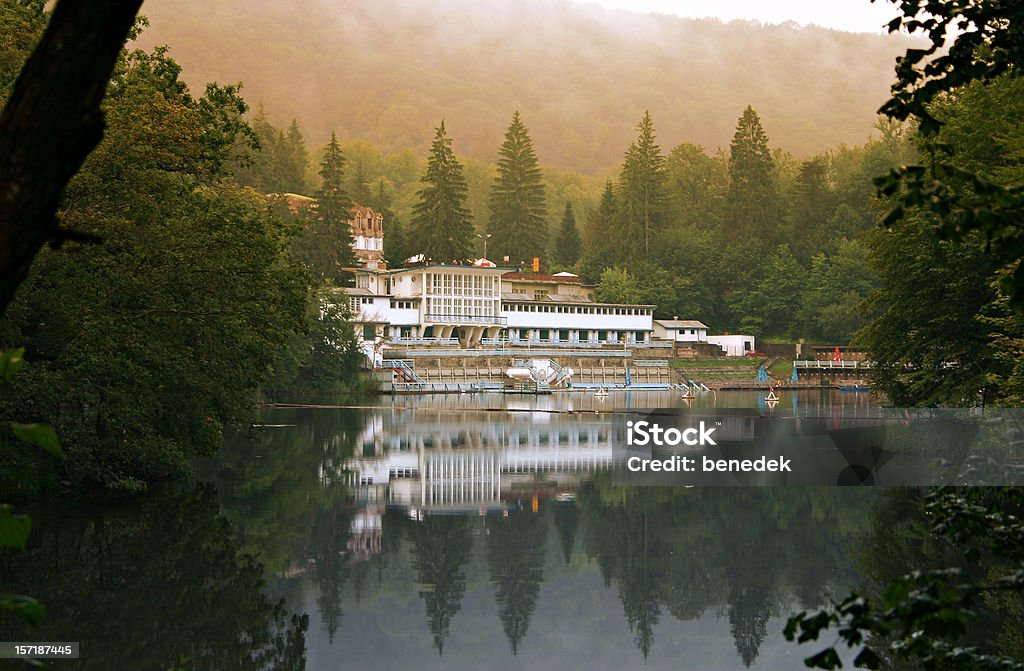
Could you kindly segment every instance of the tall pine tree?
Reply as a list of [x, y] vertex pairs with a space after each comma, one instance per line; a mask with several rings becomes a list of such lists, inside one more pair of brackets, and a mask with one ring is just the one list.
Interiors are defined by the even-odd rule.
[[735, 235], [750, 236], [770, 242], [778, 231], [778, 197], [774, 171], [774, 164], [766, 135], [758, 115], [752, 107], [748, 106], [739, 119], [730, 149], [729, 170], [729, 188], [727, 196], [727, 211], [724, 234], [731, 237]]
[[571, 202], [566, 202], [565, 208], [554, 252], [554, 258], [559, 265], [571, 266], [579, 260], [581, 253], [581, 242], [579, 233], [576, 226], [574, 213]]
[[433, 142], [426, 172], [421, 180], [425, 187], [416, 193], [420, 201], [414, 206], [411, 227], [412, 239], [408, 251], [414, 254], [423, 253], [427, 258], [442, 262], [463, 261], [470, 258], [474, 233], [471, 215], [465, 205], [467, 194], [467, 184], [460, 164], [452, 151], [450, 138], [446, 137], [444, 121], [438, 128]]
[[392, 205], [392, 199], [385, 189], [383, 177], [379, 182], [376, 194], [369, 200], [369, 206], [380, 213], [383, 217], [384, 235], [384, 257], [390, 267], [400, 267], [408, 256], [404, 228], [401, 222], [394, 212]]
[[605, 186], [597, 209], [590, 212], [584, 232], [583, 240], [585, 252], [581, 264], [581, 274], [590, 281], [596, 281], [605, 269], [616, 264], [619, 256], [616, 249], [616, 243], [612, 230], [617, 210], [617, 202], [612, 183], [609, 179]]
[[357, 262], [353, 247], [354, 242], [349, 221], [351, 202], [343, 187], [344, 159], [334, 132], [324, 152], [320, 172], [322, 183], [315, 195], [315, 206], [309, 214], [304, 234], [297, 244], [297, 253], [313, 274], [329, 279], [343, 285], [350, 275], [340, 268], [354, 266]]
[[284, 144], [286, 155], [285, 163], [286, 167], [284, 187], [290, 192], [300, 194], [306, 193], [306, 171], [308, 164], [308, 159], [305, 142], [296, 120], [293, 118], [286, 134]]
[[654, 126], [649, 111], [645, 113], [637, 128], [639, 136], [627, 151], [619, 180], [618, 242], [623, 253], [621, 260], [628, 264], [648, 258], [656, 235], [661, 229], [667, 218], [667, 206], [665, 160], [655, 140]]
[[488, 230], [492, 237], [490, 244], [496, 258], [508, 255], [512, 263], [529, 260], [542, 255], [547, 238], [546, 209], [545, 191], [538, 162], [528, 132], [517, 111], [514, 115], [499, 152], [497, 167], [498, 173], [492, 186], [489, 199], [490, 216]]

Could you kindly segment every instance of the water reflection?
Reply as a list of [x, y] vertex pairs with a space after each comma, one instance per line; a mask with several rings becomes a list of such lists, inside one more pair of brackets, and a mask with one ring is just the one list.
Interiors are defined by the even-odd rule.
[[254, 556], [240, 552], [228, 523], [220, 514], [216, 494], [208, 487], [154, 493], [143, 504], [83, 507], [65, 503], [33, 511], [33, 533], [27, 553], [0, 555], [0, 569], [6, 590], [34, 595], [48, 607], [44, 623], [38, 630], [9, 618], [0, 618], [0, 639], [7, 641], [80, 641], [80, 659], [55, 662], [61, 669], [168, 669], [178, 664], [187, 669], [290, 670], [303, 668], [308, 617], [285, 608], [284, 599], [268, 597], [263, 568]]
[[[34, 511], [33, 549], [21, 557], [0, 557], [5, 589], [32, 593], [51, 605], [45, 626], [35, 633], [2, 623], [2, 640], [79, 640], [82, 659], [60, 666], [78, 668], [171, 668], [183, 653], [192, 659], [190, 669], [332, 669], [350, 666], [390, 669], [685, 669], [800, 668], [804, 651], [781, 640], [784, 618], [791, 610], [819, 605], [827, 593], [843, 593], [858, 579], [852, 558], [867, 528], [874, 491], [861, 489], [680, 489], [616, 487], [605, 467], [610, 462], [613, 410], [682, 405], [675, 394], [613, 392], [603, 402], [589, 394], [560, 394], [547, 397], [471, 396], [400, 397], [370, 407], [268, 410], [262, 420], [271, 427], [232, 437], [222, 454], [199, 470], [207, 486], [163, 492], [129, 504], [84, 510], [70, 504]], [[812, 392], [799, 396], [799, 409], [858, 412], [871, 403], [864, 395], [831, 396]], [[723, 394], [694, 401], [723, 407], [756, 407], [756, 394]]]
[[[277, 581], [293, 584], [291, 607], [309, 612], [308, 656], [311, 668], [333, 668], [340, 659], [387, 668], [608, 668], [771, 668], [800, 665], [800, 651], [783, 643], [780, 632], [789, 610], [821, 604], [824, 594], [845, 592], [857, 579], [851, 556], [866, 525], [873, 492], [832, 489], [668, 489], [615, 487], [605, 469], [611, 460], [612, 410], [682, 404], [674, 395], [647, 394], [642, 403], [614, 392], [605, 402], [583, 393], [533, 398], [470, 396], [404, 397], [377, 408], [284, 410], [269, 413], [268, 422], [296, 425], [264, 432], [255, 449], [278, 469], [300, 469], [305, 475], [242, 496], [233, 488], [222, 488], [224, 507], [245, 517], [273, 505], [274, 497], [301, 498], [314, 523], [296, 521], [281, 529], [286, 538], [295, 522], [304, 527], [307, 541], [282, 551], [280, 536], [264, 533], [261, 542], [284, 568]], [[834, 408], [828, 396], [812, 392], [801, 396], [798, 407], [814, 411]], [[752, 407], [758, 396], [718, 395], [718, 407]], [[837, 413], [871, 406], [863, 395], [843, 395]], [[238, 442], [234, 452], [252, 451], [252, 443]], [[306, 496], [298, 497], [291, 487], [302, 481]]]

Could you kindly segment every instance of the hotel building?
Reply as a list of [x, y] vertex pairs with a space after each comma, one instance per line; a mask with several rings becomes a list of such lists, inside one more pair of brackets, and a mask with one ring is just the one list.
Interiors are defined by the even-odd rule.
[[496, 344], [562, 346], [636, 346], [650, 343], [653, 332], [653, 306], [594, 302], [592, 288], [581, 284], [578, 276], [567, 273], [555, 275], [526, 274], [488, 265], [461, 265], [428, 264], [392, 270], [357, 268], [355, 287], [338, 290], [347, 296], [355, 322], [364, 341], [383, 338], [394, 344], [440, 344], [467, 347]]

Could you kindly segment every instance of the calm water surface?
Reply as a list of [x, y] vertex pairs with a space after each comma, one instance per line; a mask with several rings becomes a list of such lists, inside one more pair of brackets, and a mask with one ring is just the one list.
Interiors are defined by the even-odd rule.
[[[459, 395], [383, 398], [357, 408], [268, 409], [251, 435], [233, 435], [217, 460], [201, 466], [197, 482], [126, 503], [86, 507], [65, 502], [33, 510], [33, 547], [24, 555], [0, 559], [4, 590], [34, 594], [50, 607], [44, 626], [33, 633], [5, 621], [0, 640], [81, 641], [82, 657], [53, 668], [167, 669], [182, 659], [182, 668], [223, 669], [477, 669], [796, 669], [812, 650], [786, 643], [781, 634], [788, 613], [821, 605], [829, 594], [841, 596], [861, 581], [857, 557], [867, 551], [873, 509], [886, 500], [871, 489], [805, 488], [618, 488], [605, 470], [612, 454], [607, 439], [613, 410], [679, 406], [678, 393], [614, 391], [607, 400], [577, 392], [540, 397]], [[790, 412], [852, 413], [873, 403], [865, 394], [810, 391], [784, 395], [780, 408]], [[698, 397], [694, 406], [757, 407], [763, 394], [736, 392]]]

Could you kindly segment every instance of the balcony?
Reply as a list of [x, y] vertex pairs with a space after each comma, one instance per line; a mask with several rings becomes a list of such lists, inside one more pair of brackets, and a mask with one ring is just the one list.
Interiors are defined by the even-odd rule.
[[448, 314], [428, 313], [424, 315], [424, 323], [441, 324], [463, 324], [486, 325], [505, 325], [507, 322], [507, 318], [498, 316], [488, 316], [461, 314]]

